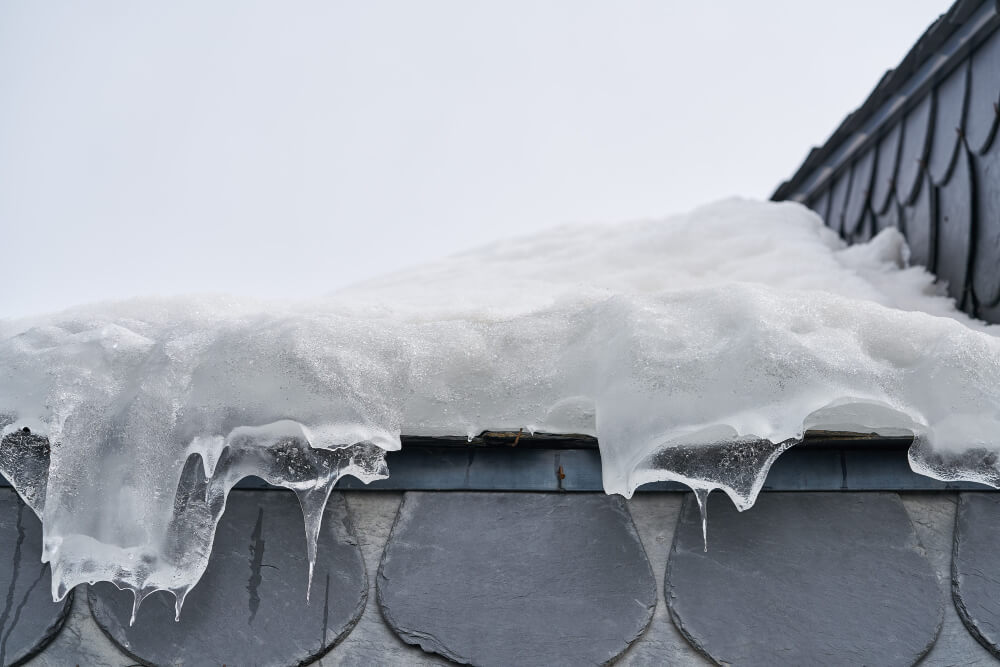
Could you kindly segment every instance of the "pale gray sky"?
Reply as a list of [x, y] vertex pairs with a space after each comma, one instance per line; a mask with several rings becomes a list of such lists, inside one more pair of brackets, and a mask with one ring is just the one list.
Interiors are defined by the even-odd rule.
[[868, 93], [886, 68], [894, 66], [949, 0], [896, 0], [679, 2], [626, 0], [380, 1], [46, 2], [0, 1], [0, 317], [38, 313], [88, 301], [139, 295], [218, 291], [265, 296], [320, 294], [360, 279], [505, 237], [565, 222], [618, 220], [664, 215], [732, 194], [766, 198]]

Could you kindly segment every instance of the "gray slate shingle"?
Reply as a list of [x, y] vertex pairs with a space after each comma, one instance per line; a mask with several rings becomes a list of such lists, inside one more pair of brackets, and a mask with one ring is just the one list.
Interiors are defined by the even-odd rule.
[[310, 602], [306, 604], [307, 564], [302, 513], [292, 492], [233, 491], [216, 534], [213, 552], [204, 576], [188, 596], [179, 622], [174, 621], [174, 596], [164, 592], [154, 593], [141, 604], [134, 627], [129, 626], [133, 595], [104, 582], [91, 587], [89, 596], [92, 612], [99, 625], [123, 650], [145, 664], [170, 665], [176, 664], [289, 665], [308, 662], [322, 654], [347, 635], [363, 612], [367, 597], [367, 577], [363, 557], [352, 529], [342, 493], [331, 494], [322, 528]]
[[667, 569], [666, 598], [675, 623], [692, 643], [716, 662], [742, 665], [863, 664], [874, 665], [912, 665], [933, 646], [942, 622], [943, 601], [937, 578], [921, 548], [904, 507], [895, 493], [763, 493], [753, 508], [740, 514], [722, 493], [710, 496], [708, 550], [704, 552], [698, 509], [690, 496], [683, 507]]
[[969, 631], [996, 656], [1000, 658], [1000, 533], [997, 529], [1000, 524], [1000, 495], [989, 493], [962, 493], [956, 519], [952, 565], [952, 589], [955, 606]]
[[0, 489], [0, 664], [6, 665], [19, 662], [43, 649], [61, 629], [72, 603], [72, 593], [58, 603], [52, 602], [50, 569], [47, 564], [41, 564], [42, 525], [31, 509], [26, 506], [12, 489]]
[[613, 660], [643, 633], [653, 615], [656, 600], [655, 579], [624, 500], [600, 494], [468, 493], [408, 492], [405, 497], [387, 545], [378, 575], [378, 598], [383, 617], [403, 640], [458, 662], [480, 665], [597, 665]]

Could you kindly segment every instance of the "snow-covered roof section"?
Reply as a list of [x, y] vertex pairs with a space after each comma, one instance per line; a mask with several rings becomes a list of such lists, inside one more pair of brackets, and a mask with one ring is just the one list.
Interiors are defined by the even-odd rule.
[[141, 597], [159, 588], [176, 592], [179, 602], [202, 575], [228, 492], [238, 479], [252, 474], [296, 491], [304, 512], [312, 559], [325, 501], [341, 474], [376, 480], [387, 473], [381, 452], [400, 447], [400, 435], [474, 435], [488, 428], [592, 434], [600, 441], [605, 491], [630, 496], [638, 485], [655, 480], [681, 480], [701, 492], [721, 488], [742, 508], [752, 505], [771, 463], [807, 429], [914, 432], [911, 460], [924, 473], [997, 483], [997, 471], [987, 455], [1000, 447], [1000, 342], [989, 328], [957, 311], [923, 268], [907, 266], [908, 251], [900, 233], [887, 229], [867, 244], [847, 248], [819, 217], [800, 205], [728, 200], [671, 218], [614, 225], [572, 226], [484, 248], [306, 302], [251, 302], [220, 297], [140, 300], [84, 307], [36, 320], [0, 323], [0, 409], [7, 432], [27, 427], [52, 442], [46, 489], [36, 467], [6, 457], [4, 472], [44, 520], [44, 558], [53, 564], [53, 592], [60, 596], [79, 581], [109, 580]]

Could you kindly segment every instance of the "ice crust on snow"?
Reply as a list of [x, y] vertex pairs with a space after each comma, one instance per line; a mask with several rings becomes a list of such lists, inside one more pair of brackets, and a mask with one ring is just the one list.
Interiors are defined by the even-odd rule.
[[[943, 479], [968, 479], [1000, 486], [1000, 342], [993, 329], [960, 314], [925, 269], [908, 266], [905, 239], [891, 228], [864, 245], [848, 247], [812, 213], [798, 204], [726, 200], [677, 217], [623, 224], [569, 226], [483, 248], [304, 302], [265, 302], [219, 297], [132, 300], [84, 307], [33, 320], [0, 321], [0, 424], [5, 429], [0, 468], [44, 522], [43, 558], [52, 563], [54, 596], [60, 597], [79, 582], [107, 580], [136, 592], [136, 605], [153, 590], [171, 590], [181, 603], [204, 570], [229, 488], [251, 474], [296, 491], [303, 509], [311, 559], [325, 501], [338, 478], [347, 473], [368, 481], [386, 476], [384, 452], [400, 447], [400, 435], [453, 435], [505, 429], [597, 435], [600, 444], [605, 491], [629, 496], [643, 483], [676, 479], [693, 487], [702, 501], [711, 489], [722, 489], [742, 510], [752, 505], [774, 460], [808, 429], [915, 434], [910, 456], [914, 470]], [[40, 448], [44, 437], [51, 446], [47, 469]]]

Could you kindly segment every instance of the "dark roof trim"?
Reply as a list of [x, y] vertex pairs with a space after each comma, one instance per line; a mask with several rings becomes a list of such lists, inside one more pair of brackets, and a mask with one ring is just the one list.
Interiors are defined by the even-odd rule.
[[[588, 435], [519, 431], [497, 431], [487, 430], [472, 438], [464, 436], [401, 436], [402, 448], [420, 446], [443, 448], [453, 448], [472, 449], [488, 447], [506, 447], [522, 449], [598, 449], [599, 445], [596, 438]], [[825, 431], [811, 431], [805, 432], [800, 446], [832, 448], [886, 446], [908, 446], [913, 441], [911, 436], [880, 436], [875, 434]]]
[[[554, 449], [542, 448], [520, 451], [512, 447], [475, 447], [471, 448], [412, 446], [386, 454], [391, 477], [365, 485], [352, 477], [343, 477], [336, 486], [342, 490], [393, 491], [425, 490], [430, 491], [461, 491], [603, 492], [601, 459], [597, 449]], [[812, 447], [798, 445], [783, 453], [773, 464], [763, 486], [763, 491], [942, 491], [962, 489], [992, 491], [990, 487], [970, 482], [944, 482], [919, 475], [910, 469], [905, 442], [883, 441], [866, 447]], [[657, 482], [639, 487], [636, 492], [685, 492], [689, 487], [675, 482]], [[239, 484], [245, 488], [259, 481], [248, 477]]]
[[[488, 431], [470, 440], [465, 437], [403, 437], [403, 448], [386, 454], [391, 477], [367, 485], [350, 476], [342, 478], [337, 485], [338, 489], [378, 491], [434, 490], [443, 491], [566, 491], [595, 492], [603, 490], [601, 457], [596, 439], [588, 436], [502, 431]], [[992, 490], [986, 486], [970, 482], [943, 482], [913, 473], [906, 456], [913, 437], [822, 431], [808, 431], [801, 442], [782, 454], [772, 466], [763, 488], [770, 491], [859, 491], [892, 490], [897, 491]], [[689, 488], [679, 483], [661, 482], [641, 486], [640, 491], [685, 491]], [[261, 479], [250, 476], [236, 484], [240, 489], [275, 489]], [[0, 488], [11, 485], [0, 475]]]
[[821, 147], [813, 148], [792, 178], [780, 185], [772, 196], [773, 200], [804, 201], [829, 181], [831, 177], [849, 168], [851, 159], [873, 144], [909, 110], [915, 106], [942, 80], [969, 55], [972, 50], [1000, 26], [1000, 0], [959, 0], [929, 27], [895, 69], [887, 71], [864, 103], [846, 118]]
[[[337, 484], [338, 489], [381, 491], [529, 491], [598, 492], [603, 490], [601, 459], [596, 439], [586, 436], [487, 431], [470, 442], [467, 438], [403, 438], [403, 449], [386, 454], [391, 477], [366, 485], [352, 477], [344, 477]], [[913, 473], [906, 456], [913, 437], [831, 432], [807, 432], [802, 442], [782, 454], [773, 465], [763, 487], [765, 491], [899, 491], [993, 490], [987, 486], [970, 482], [944, 482]], [[642, 485], [637, 491], [687, 492], [687, 486], [672, 481]], [[255, 477], [240, 481], [239, 488], [268, 488], [267, 484]]]

